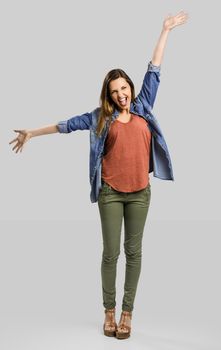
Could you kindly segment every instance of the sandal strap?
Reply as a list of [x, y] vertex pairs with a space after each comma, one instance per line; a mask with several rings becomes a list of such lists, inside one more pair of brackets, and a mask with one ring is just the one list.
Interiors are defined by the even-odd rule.
[[126, 311], [122, 311], [121, 316], [121, 320], [118, 326], [118, 331], [121, 328], [125, 328], [129, 333], [131, 330], [131, 326], [128, 326], [125, 321], [125, 318], [129, 316], [130, 320], [132, 317], [132, 312]]
[[130, 316], [128, 317], [132, 318], [132, 312], [130, 311], [122, 311], [122, 313], [120, 313], [124, 316]]
[[118, 328], [118, 329], [122, 328], [126, 328], [130, 333], [131, 329], [131, 326], [126, 325], [128, 324], [123, 323], [119, 325]]
[[103, 324], [106, 326], [117, 327], [117, 323], [113, 321], [107, 321]]
[[113, 309], [105, 309], [105, 313], [115, 313], [115, 308]]
[[115, 310], [115, 308], [111, 309], [105, 309], [105, 313], [109, 313], [110, 315], [110, 320], [105, 322], [105, 327], [106, 325], [108, 326], [115, 327], [116, 329], [117, 325], [117, 324], [114, 318]]

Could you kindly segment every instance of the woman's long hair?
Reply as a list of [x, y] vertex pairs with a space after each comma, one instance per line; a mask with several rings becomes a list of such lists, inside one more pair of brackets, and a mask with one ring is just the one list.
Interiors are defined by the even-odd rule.
[[111, 116], [117, 106], [116, 105], [110, 96], [109, 85], [111, 81], [117, 79], [121, 77], [125, 79], [130, 86], [131, 90], [131, 101], [133, 102], [135, 98], [135, 92], [134, 85], [132, 81], [126, 73], [121, 69], [114, 69], [110, 71], [109, 71], [104, 79], [102, 88], [100, 96], [100, 112], [98, 118], [98, 122], [96, 132], [98, 137], [100, 136], [104, 128], [106, 122], [110, 123], [111, 119]]

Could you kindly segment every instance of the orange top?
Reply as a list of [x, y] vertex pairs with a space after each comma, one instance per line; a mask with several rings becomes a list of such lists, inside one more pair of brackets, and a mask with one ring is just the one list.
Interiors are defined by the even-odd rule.
[[145, 188], [149, 183], [149, 165], [150, 151], [151, 133], [147, 125], [147, 121], [145, 119], [134, 114], [131, 114], [131, 118], [129, 122], [125, 123], [120, 121], [117, 118], [111, 125], [104, 146], [104, 154], [102, 160], [102, 171], [101, 176], [104, 181], [118, 191], [123, 192], [134, 192]]

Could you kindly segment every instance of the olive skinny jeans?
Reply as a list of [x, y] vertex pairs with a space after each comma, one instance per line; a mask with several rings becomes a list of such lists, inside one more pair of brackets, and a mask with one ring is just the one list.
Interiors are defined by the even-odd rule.
[[114, 189], [108, 184], [102, 180], [102, 188], [99, 193], [98, 204], [101, 222], [103, 241], [103, 250], [101, 266], [103, 306], [108, 309], [116, 307], [116, 277], [117, 263], [120, 252], [120, 242], [122, 223], [124, 217], [124, 251], [126, 259], [126, 265], [124, 289], [124, 294], [122, 304], [122, 310], [127, 311], [132, 311], [134, 307], [134, 302], [139, 278], [141, 269], [142, 245], [142, 238], [151, 198], [151, 187], [150, 183], [146, 188], [139, 191], [127, 193], [118, 191]]

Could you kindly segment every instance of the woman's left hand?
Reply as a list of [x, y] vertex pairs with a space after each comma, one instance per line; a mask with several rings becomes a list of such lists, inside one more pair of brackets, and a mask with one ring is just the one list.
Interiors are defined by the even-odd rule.
[[176, 26], [184, 24], [187, 20], [188, 18], [188, 14], [183, 11], [180, 11], [177, 15], [173, 16], [172, 15], [168, 15], [165, 19], [163, 23], [163, 29], [168, 31], [169, 30], [173, 29]]

